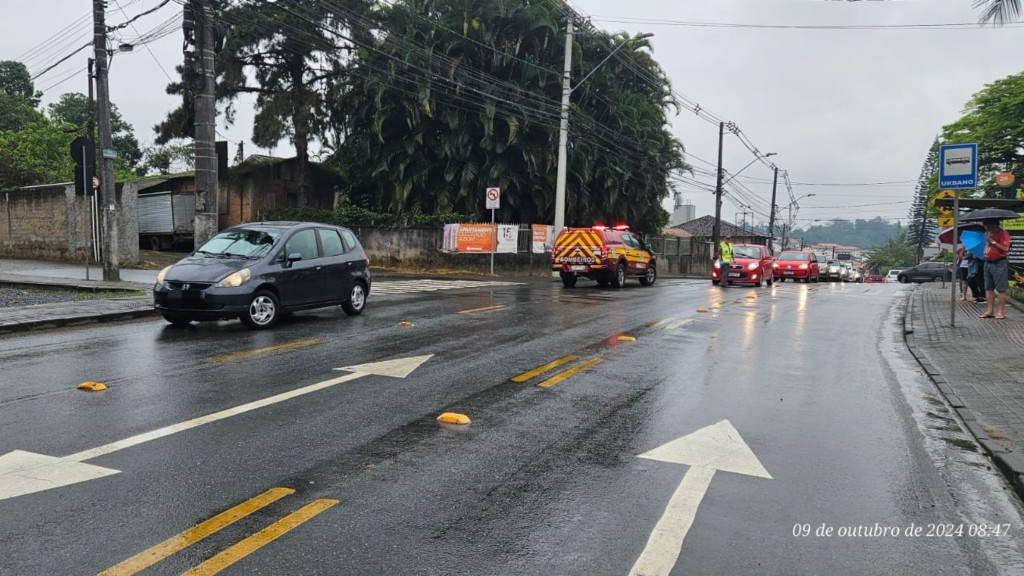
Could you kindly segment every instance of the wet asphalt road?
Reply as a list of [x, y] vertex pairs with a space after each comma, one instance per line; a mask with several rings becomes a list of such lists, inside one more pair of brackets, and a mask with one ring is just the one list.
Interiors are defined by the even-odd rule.
[[[628, 575], [685, 476], [696, 468], [636, 456], [727, 419], [771, 478], [719, 471], [711, 478], [670, 574], [1024, 574], [1024, 525], [1020, 505], [958, 425], [903, 346], [899, 330], [903, 286], [826, 284], [720, 289], [700, 280], [662, 280], [653, 288], [600, 289], [587, 282], [570, 291], [553, 282], [533, 280], [521, 284], [372, 295], [364, 315], [348, 319], [339, 309], [302, 313], [270, 332], [247, 332], [235, 321], [176, 330], [157, 319], [0, 338], [0, 455], [17, 450], [62, 457], [348, 374], [334, 368], [433, 354], [405, 379], [371, 375], [84, 460], [121, 473], [0, 501], [0, 574], [95, 574], [180, 534], [189, 544], [154, 563], [142, 574], [181, 574], [198, 565], [227, 574], [362, 574]], [[219, 514], [275, 488], [278, 499], [230, 523]], [[875, 524], [901, 532], [880, 538], [838, 534]], [[445, 410], [467, 414], [473, 422], [463, 428], [434, 421]], [[520, 383], [511, 379], [565, 356], [578, 357]], [[546, 388], [536, 384], [587, 362], [590, 366]], [[100, 393], [77, 392], [76, 383], [102, 380], [110, 389]], [[919, 536], [904, 534], [910, 524], [924, 528]], [[822, 526], [833, 529], [831, 537], [815, 535]]]

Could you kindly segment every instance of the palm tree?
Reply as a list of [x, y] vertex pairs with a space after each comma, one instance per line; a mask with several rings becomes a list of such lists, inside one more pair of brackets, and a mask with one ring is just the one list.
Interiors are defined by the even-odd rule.
[[983, 10], [980, 20], [983, 23], [992, 22], [999, 25], [1018, 20], [1022, 12], [1022, 5], [1021, 0], [974, 0], [974, 7], [981, 7]]

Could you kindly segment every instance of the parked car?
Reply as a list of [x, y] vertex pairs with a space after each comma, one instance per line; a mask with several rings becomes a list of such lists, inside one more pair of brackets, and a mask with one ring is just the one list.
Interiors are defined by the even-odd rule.
[[284, 313], [339, 304], [349, 316], [363, 312], [371, 284], [369, 260], [353, 232], [347, 228], [307, 222], [261, 222], [241, 225], [224, 230], [185, 258], [161, 271], [154, 287], [154, 306], [173, 325], [183, 325], [196, 321], [238, 318], [248, 329], [263, 329], [273, 327]]
[[941, 262], [923, 262], [913, 267], [899, 272], [898, 277], [898, 281], [902, 283], [914, 282], [919, 283], [930, 281], [943, 281], [947, 282], [951, 281], [952, 275], [952, 264]]
[[850, 265], [849, 281], [857, 283], [863, 282], [864, 278], [862, 272], [856, 267], [851, 264]]
[[888, 272], [885, 278], [887, 282], [898, 282], [899, 273], [903, 271], [899, 269], [892, 269], [888, 271]]
[[[735, 244], [733, 248], [733, 261], [725, 273], [726, 283], [750, 283], [760, 287], [764, 281], [770, 286], [775, 278], [772, 265], [773, 261], [770, 251], [764, 246], [753, 244]], [[717, 259], [712, 269], [712, 283], [718, 285], [722, 279], [723, 272]]]
[[625, 226], [610, 227], [599, 225], [588, 228], [565, 228], [555, 240], [552, 252], [551, 269], [558, 272], [564, 286], [572, 289], [580, 276], [596, 281], [601, 286], [623, 287], [628, 277], [637, 277], [642, 286], [652, 286], [657, 278], [657, 259], [647, 244]]
[[808, 251], [782, 251], [773, 263], [774, 275], [780, 282], [787, 279], [800, 280], [807, 282], [818, 282], [820, 277], [820, 265], [815, 253]]
[[820, 279], [830, 281], [837, 281], [841, 279], [841, 274], [842, 268], [841, 263], [837, 260], [832, 259], [827, 261], [826, 265], [821, 267], [820, 272], [821, 272]]
[[870, 274], [867, 278], [866, 283], [886, 283], [886, 278], [879, 274]]

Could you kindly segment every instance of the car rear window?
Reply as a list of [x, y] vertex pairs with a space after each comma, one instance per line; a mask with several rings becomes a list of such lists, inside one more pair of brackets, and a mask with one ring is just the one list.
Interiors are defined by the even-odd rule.
[[325, 257], [330, 257], [344, 254], [346, 250], [341, 238], [336, 230], [322, 229], [318, 229], [318, 235], [320, 236], [321, 244]]
[[803, 253], [793, 252], [784, 252], [779, 256], [778, 260], [793, 261], [804, 261], [808, 260], [808, 255]]

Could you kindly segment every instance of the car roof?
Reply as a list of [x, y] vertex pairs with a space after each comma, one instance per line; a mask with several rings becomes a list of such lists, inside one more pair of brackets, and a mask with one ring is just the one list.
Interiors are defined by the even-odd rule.
[[306, 227], [320, 227], [339, 228], [341, 227], [329, 224], [314, 222], [286, 221], [265, 221], [261, 222], [252, 222], [239, 224], [225, 230], [255, 230], [268, 229], [281, 231]]

